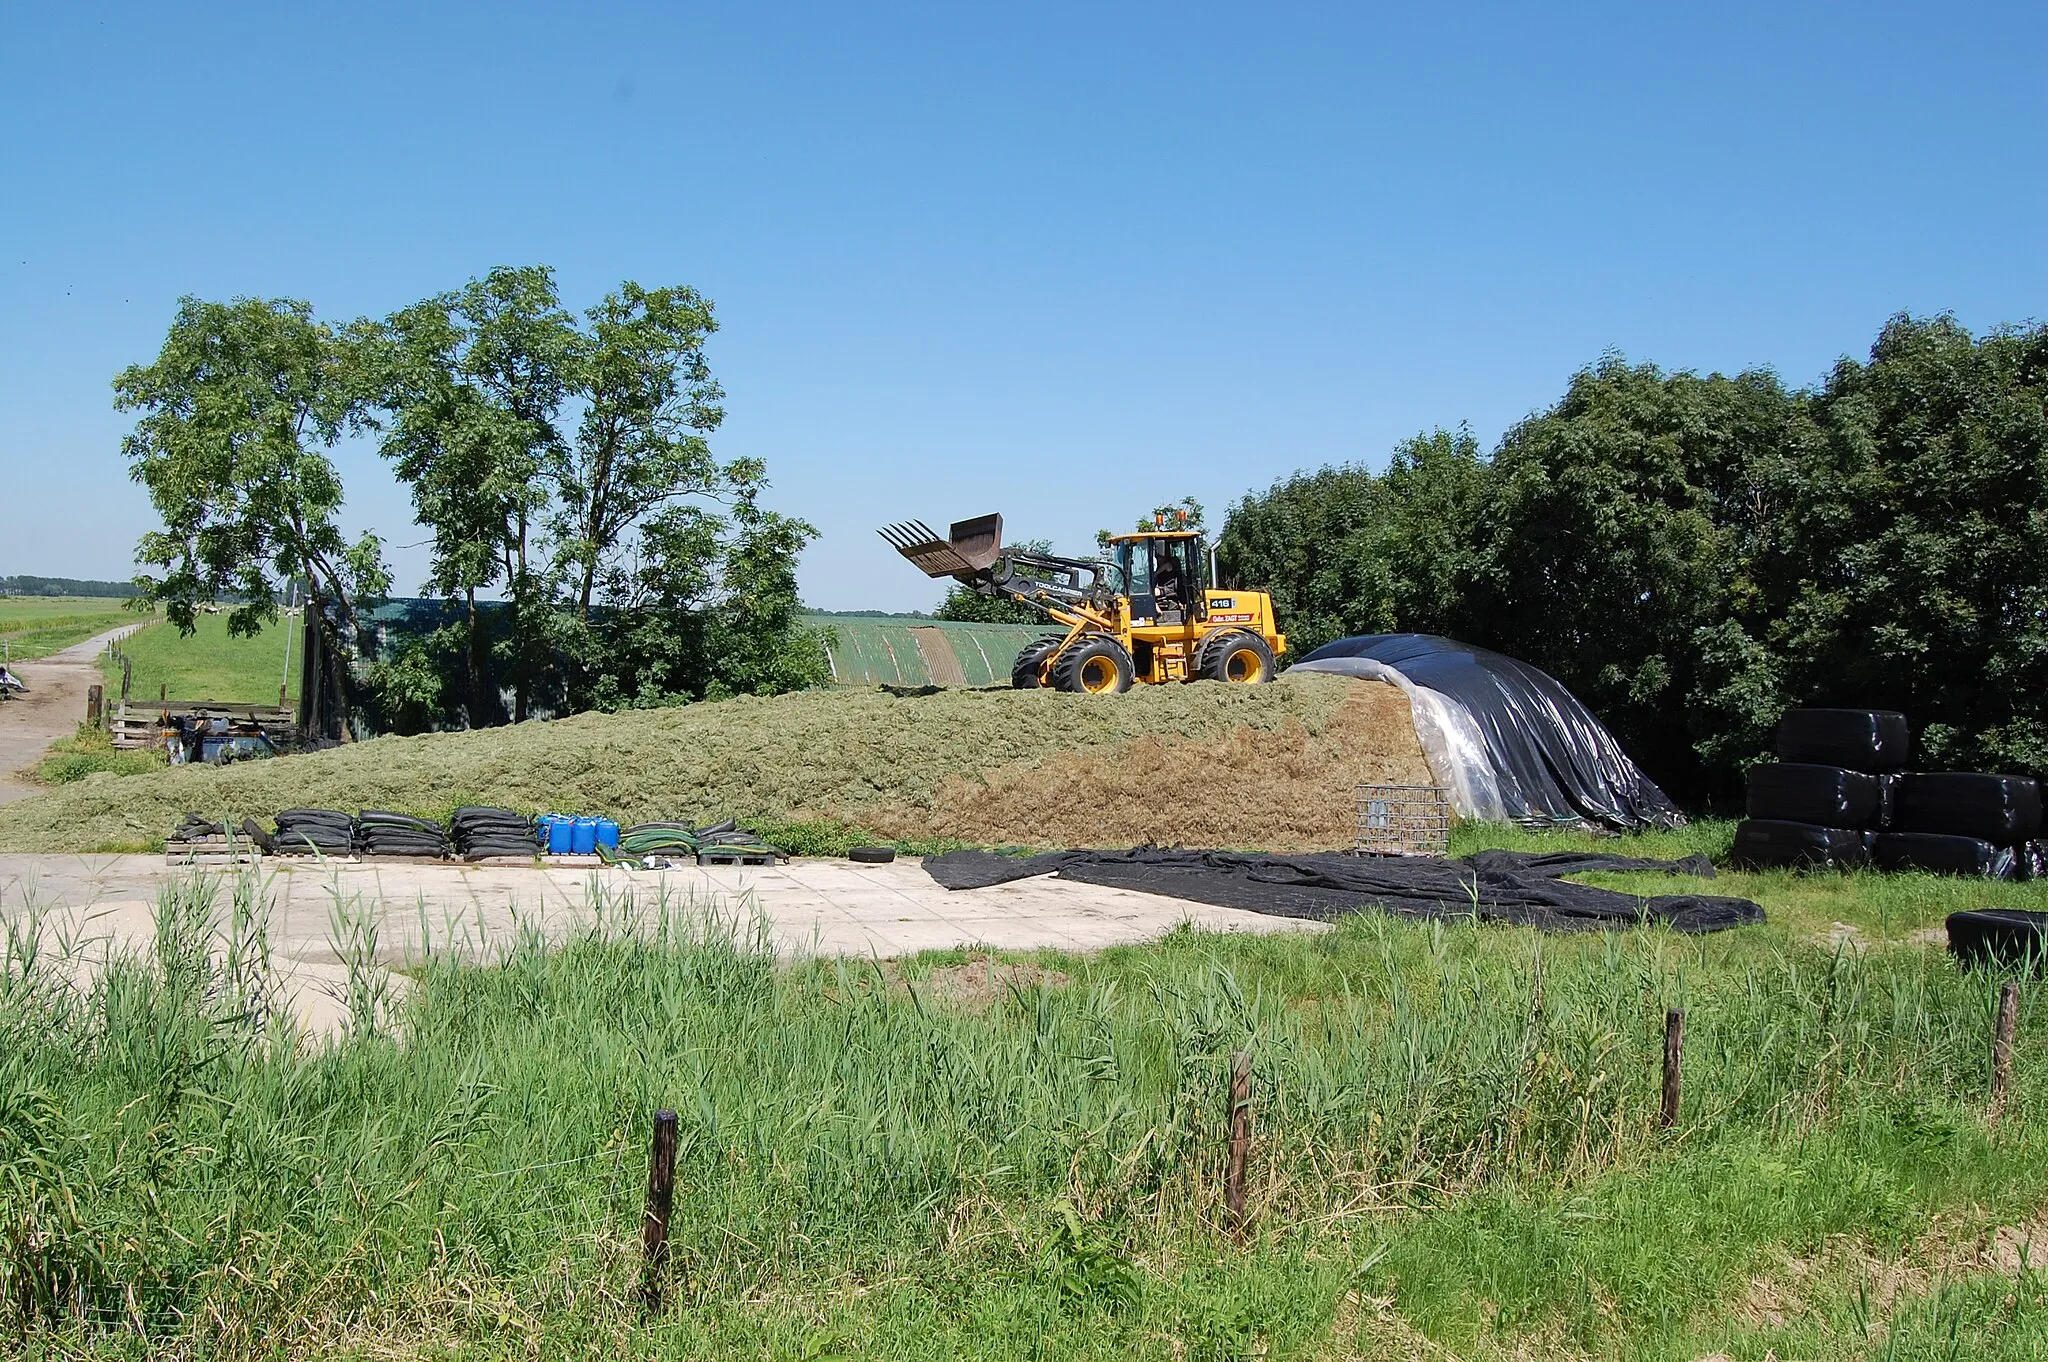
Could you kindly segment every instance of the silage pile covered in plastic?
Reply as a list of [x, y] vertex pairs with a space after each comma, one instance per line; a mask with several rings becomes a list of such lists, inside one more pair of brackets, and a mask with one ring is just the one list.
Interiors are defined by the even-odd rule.
[[[1196, 745], [1217, 755], [1208, 780], [1240, 804], [1259, 799], [1244, 780], [1300, 781], [1300, 735], [1320, 735], [1359, 682], [1308, 676], [1259, 687], [1144, 686], [1122, 696], [1078, 696], [1048, 691], [956, 690], [913, 696], [837, 689], [618, 714], [593, 714], [476, 732], [379, 739], [319, 753], [224, 768], [180, 767], [140, 776], [100, 776], [0, 809], [0, 851], [53, 851], [142, 846], [159, 841], [188, 809], [216, 818], [268, 817], [285, 808], [386, 809], [441, 816], [463, 803], [609, 814], [623, 823], [667, 819], [708, 821], [719, 817], [838, 818], [861, 825], [866, 812], [888, 810], [891, 833], [911, 836], [943, 787], [956, 802], [989, 781], [1013, 790], [1028, 772], [1058, 757], [1060, 798], [1117, 802], [1130, 777], [1114, 754]], [[1028, 800], [988, 801], [982, 820], [933, 815], [953, 836], [1040, 844]], [[1262, 750], [1298, 755], [1263, 775]], [[1343, 820], [1350, 818], [1349, 788], [1329, 790]], [[1075, 754], [1105, 756], [1087, 780]], [[1200, 781], [1202, 766], [1183, 760], [1175, 768]], [[1181, 796], [1200, 803], [1199, 783]]]

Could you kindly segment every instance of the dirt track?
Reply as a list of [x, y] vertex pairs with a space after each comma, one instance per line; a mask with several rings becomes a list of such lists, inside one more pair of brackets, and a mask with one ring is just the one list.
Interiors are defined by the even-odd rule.
[[26, 776], [54, 740], [72, 735], [85, 717], [87, 687], [102, 680], [94, 661], [110, 640], [122, 638], [142, 625], [125, 625], [39, 660], [9, 664], [10, 670], [31, 689], [26, 695], [16, 694], [0, 703], [0, 805], [41, 792], [44, 788]]

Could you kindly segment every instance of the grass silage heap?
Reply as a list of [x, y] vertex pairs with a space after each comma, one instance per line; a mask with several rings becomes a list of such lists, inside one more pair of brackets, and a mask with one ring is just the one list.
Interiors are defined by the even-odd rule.
[[392, 810], [439, 818], [463, 803], [610, 814], [623, 822], [739, 816], [785, 821], [836, 820], [886, 836], [1040, 845], [1159, 842], [1288, 848], [1349, 843], [1355, 782], [1426, 783], [1429, 779], [1404, 697], [1386, 684], [1304, 674], [1265, 686], [1144, 686], [1117, 697], [999, 689], [909, 695], [837, 689], [564, 719], [470, 732], [387, 738], [284, 759], [222, 768], [180, 767], [138, 776], [101, 775], [0, 809], [0, 851], [38, 852], [133, 848], [156, 844], [187, 810], [232, 820], [300, 806]]

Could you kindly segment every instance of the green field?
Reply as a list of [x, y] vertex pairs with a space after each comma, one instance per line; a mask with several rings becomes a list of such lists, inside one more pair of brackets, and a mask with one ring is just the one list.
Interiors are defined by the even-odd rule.
[[[1919, 937], [1986, 887], [1929, 878], [1730, 876], [1714, 890], [1756, 894], [1771, 924], [1698, 939], [1648, 931], [1570, 936], [1358, 916], [1322, 937], [1251, 938], [1190, 933], [1097, 955], [779, 963], [743, 923], [720, 930], [683, 905], [597, 903], [602, 926], [560, 950], [508, 939], [488, 966], [423, 959], [399, 1015], [326, 1049], [296, 1049], [268, 1017], [245, 952], [203, 951], [190, 895], [165, 899], [159, 957], [79, 997], [59, 960], [4, 975], [0, 1069], [0, 1323], [36, 1352], [230, 1357], [1323, 1358], [2035, 1358], [2048, 1348], [2048, 1305], [2027, 1239], [2048, 1187], [2048, 1021], [2026, 989], [2013, 1100], [2001, 1124], [1984, 1119], [1994, 978], [1965, 974]], [[636, 1243], [649, 1121], [661, 1105], [681, 1113], [667, 1312], [643, 1315]], [[1245, 1236], [1227, 1233], [1220, 1190], [1228, 1055], [1252, 1053], [1256, 1088]], [[1654, 1128], [1665, 1007], [1688, 1008], [1684, 1117], [1673, 1132]], [[1621, 843], [1547, 834], [1534, 844], [1663, 853], [1723, 843], [1726, 824]], [[367, 957], [358, 906], [336, 905], [342, 958]], [[1530, 835], [1468, 827], [1460, 842], [1530, 844]], [[2042, 889], [2000, 885], [2005, 902], [2048, 905]]]
[[[161, 687], [167, 687], [169, 700], [205, 700], [276, 705], [284, 668], [287, 627], [282, 620], [252, 638], [236, 638], [229, 635], [226, 615], [198, 614], [195, 631], [189, 638], [162, 620], [124, 639], [119, 647], [132, 665], [131, 702], [157, 700]], [[291, 627], [293, 660], [287, 683], [288, 703], [296, 702], [299, 680], [297, 622]], [[118, 658], [103, 658], [100, 664], [118, 694], [122, 668]]]
[[123, 601], [108, 598], [0, 596], [0, 643], [5, 645], [6, 660], [33, 660], [63, 649], [107, 631], [146, 618], [126, 609]]

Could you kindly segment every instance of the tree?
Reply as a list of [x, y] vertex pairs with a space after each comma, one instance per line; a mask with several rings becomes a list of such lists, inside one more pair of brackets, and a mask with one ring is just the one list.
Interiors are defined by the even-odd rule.
[[1886, 324], [1864, 363], [1844, 358], [1809, 402], [1813, 429], [1770, 473], [1761, 490], [1771, 530], [1758, 538], [1746, 590], [1720, 634], [1731, 657], [1714, 694], [1723, 712], [1761, 738], [1759, 720], [1793, 704], [1840, 704], [1901, 709], [1914, 725], [1919, 759], [1929, 766], [2048, 772], [2048, 727], [2038, 698], [2048, 690], [2048, 326], [1998, 331], [1979, 339], [1947, 315], [1924, 320], [1900, 315]]
[[759, 486], [766, 472], [759, 460], [716, 461], [705, 438], [722, 423], [721, 390], [712, 378], [703, 347], [716, 325], [710, 303], [687, 286], [646, 290], [630, 281], [586, 312], [588, 327], [580, 339], [572, 389], [585, 406], [574, 441], [561, 443], [550, 455], [547, 469], [560, 498], [552, 527], [558, 554], [572, 581], [577, 614], [586, 620], [600, 577], [644, 518], [695, 497], [729, 502]]
[[1424, 632], [1448, 632], [1458, 620], [1464, 591], [1477, 570], [1475, 523], [1489, 491], [1492, 469], [1468, 430], [1435, 430], [1398, 445], [1383, 476], [1353, 464], [1297, 474], [1233, 506], [1217, 545], [1219, 576], [1229, 586], [1270, 591], [1296, 651], [1305, 652], [1335, 638], [1403, 629]]
[[1680, 798], [1733, 801], [1783, 711], [1800, 704], [1889, 708], [1907, 713], [1926, 764], [2048, 773], [2048, 728], [2037, 699], [2048, 687], [2048, 326], [1974, 337], [1950, 317], [1891, 319], [1863, 362], [1844, 358], [1817, 390], [1791, 391], [1769, 372], [1699, 376], [1606, 358], [1575, 376], [1560, 401], [1512, 429], [1486, 461], [1466, 437], [1412, 442], [1384, 476], [1346, 467], [1298, 475], [1234, 507], [1220, 546], [1224, 569], [1248, 586], [1271, 582], [1281, 619], [1299, 647], [1347, 633], [1401, 628], [1443, 632], [1538, 664], [1586, 700], [1658, 782]]
[[312, 619], [321, 621], [332, 604], [354, 634], [362, 601], [388, 588], [379, 539], [368, 532], [348, 542], [335, 520], [344, 500], [341, 478], [326, 451], [364, 422], [362, 357], [358, 340], [317, 321], [304, 301], [246, 298], [220, 303], [183, 298], [155, 362], [125, 369], [114, 379], [116, 409], [143, 413], [122, 445], [133, 479], [145, 486], [165, 527], [142, 536], [137, 562], [158, 572], [138, 574], [143, 600], [163, 604], [168, 618], [189, 635], [198, 605], [226, 596], [239, 598], [228, 619], [231, 634], [252, 635], [277, 617], [278, 597], [294, 578], [308, 583]]
[[1699, 632], [1729, 617], [1731, 589], [1744, 580], [1738, 564], [1749, 534], [1739, 513], [1760, 472], [1799, 435], [1802, 403], [1767, 372], [1721, 375], [1670, 374], [1611, 356], [1575, 376], [1560, 402], [1507, 432], [1493, 458], [1493, 485], [1475, 524], [1472, 579], [1453, 618], [1460, 635], [1548, 670], [1597, 712], [1654, 778], [1680, 788], [1729, 790], [1731, 771], [1716, 780], [1701, 768], [1696, 744], [1707, 737], [1692, 701], [1701, 684]]
[[[393, 315], [382, 327], [381, 401], [392, 417], [382, 449], [412, 491], [417, 516], [435, 535], [428, 590], [463, 595], [467, 606], [469, 698], [472, 723], [495, 719], [497, 704], [484, 680], [486, 656], [494, 652], [513, 683], [515, 720], [525, 718], [551, 666], [557, 636], [550, 562], [537, 539], [548, 526], [552, 505], [546, 473], [561, 466], [566, 443], [558, 430], [559, 416], [577, 378], [583, 344], [573, 317], [560, 307], [551, 269], [498, 267], [458, 291], [436, 296]], [[487, 640], [476, 592], [502, 585], [509, 604], [504, 638]]]

